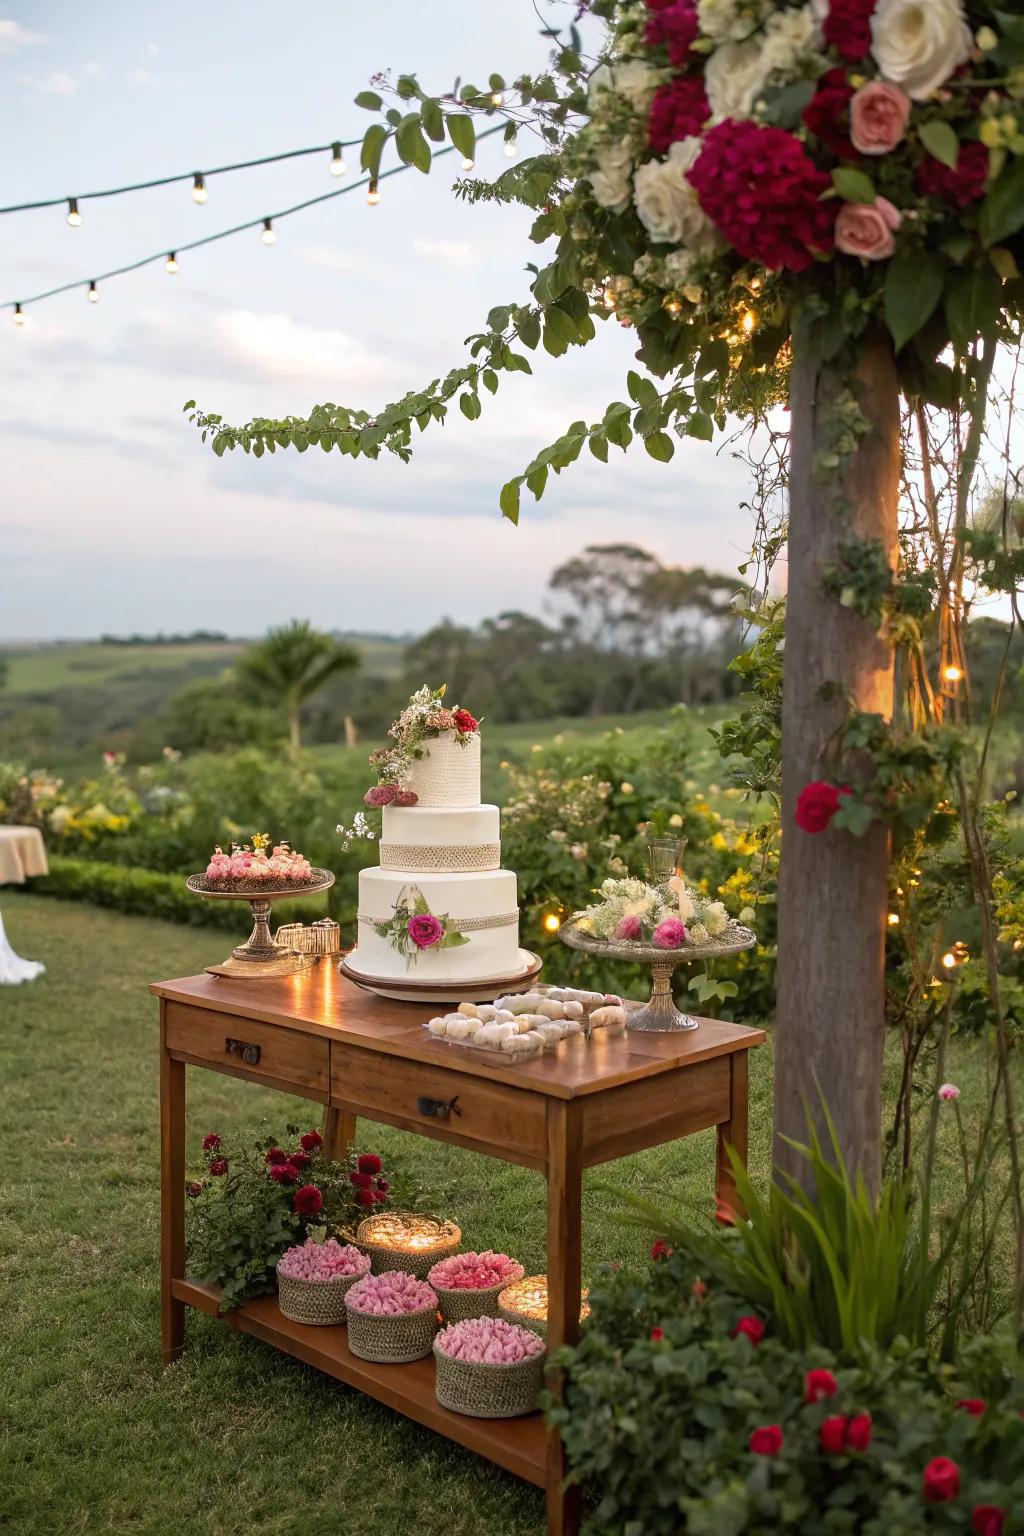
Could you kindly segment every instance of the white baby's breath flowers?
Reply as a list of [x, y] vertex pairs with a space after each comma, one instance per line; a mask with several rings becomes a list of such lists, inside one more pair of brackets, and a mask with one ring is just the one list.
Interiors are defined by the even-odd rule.
[[970, 55], [972, 40], [961, 0], [880, 0], [871, 18], [872, 54], [883, 77], [900, 86], [915, 101], [925, 100], [937, 90]]
[[664, 160], [652, 159], [639, 167], [633, 177], [634, 199], [638, 214], [652, 241], [679, 246], [694, 254], [710, 254], [717, 247], [718, 239], [714, 226], [701, 207], [695, 190], [686, 176], [700, 152], [701, 141], [695, 136], [674, 143]]

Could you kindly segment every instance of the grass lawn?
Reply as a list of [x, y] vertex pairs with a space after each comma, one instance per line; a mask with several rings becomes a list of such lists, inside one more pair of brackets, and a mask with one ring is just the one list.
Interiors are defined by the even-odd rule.
[[[47, 962], [47, 975], [29, 986], [0, 989], [0, 1301], [0, 1528], [27, 1536], [130, 1531], [152, 1536], [397, 1536], [437, 1530], [451, 1536], [541, 1536], [544, 1504], [536, 1491], [357, 1394], [256, 1342], [190, 1312], [185, 1358], [165, 1374], [159, 1366], [157, 1013], [146, 989], [150, 979], [192, 974], [223, 954], [222, 936], [4, 892], [0, 903], [9, 937], [20, 954]], [[540, 1176], [363, 1121], [359, 1145], [416, 1160], [424, 1183], [438, 1191], [438, 1205], [458, 1218], [470, 1246], [504, 1248], [533, 1270], [543, 1269], [544, 1203]], [[598, 1170], [586, 1188], [586, 1268], [610, 1258], [640, 1260], [644, 1246], [605, 1219], [616, 1199], [595, 1187], [601, 1177], [676, 1202], [710, 1203], [714, 1137], [709, 1134]], [[203, 1071], [188, 1073], [190, 1153], [206, 1130], [243, 1128], [267, 1116], [275, 1126], [309, 1122], [316, 1107]], [[769, 1156], [771, 1045], [752, 1055], [751, 1161], [765, 1172]], [[967, 1100], [982, 1067], [960, 1051], [949, 1065]]]

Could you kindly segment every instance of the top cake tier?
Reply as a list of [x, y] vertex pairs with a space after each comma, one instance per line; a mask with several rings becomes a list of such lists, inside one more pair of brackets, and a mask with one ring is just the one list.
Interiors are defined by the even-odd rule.
[[422, 743], [422, 756], [413, 761], [403, 781], [403, 788], [415, 792], [420, 807], [472, 807], [481, 804], [480, 733], [476, 732], [460, 740], [454, 731], [446, 731]]

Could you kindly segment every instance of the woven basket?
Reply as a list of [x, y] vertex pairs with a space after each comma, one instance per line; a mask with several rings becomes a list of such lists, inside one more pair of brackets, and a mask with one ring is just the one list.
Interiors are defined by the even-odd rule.
[[358, 1358], [377, 1363], [406, 1363], [422, 1358], [430, 1353], [436, 1329], [436, 1309], [432, 1306], [416, 1312], [393, 1315], [363, 1314], [348, 1305], [347, 1312], [349, 1350]]
[[431, 1282], [438, 1297], [440, 1310], [446, 1323], [486, 1316], [498, 1318], [498, 1296], [510, 1282], [506, 1280], [487, 1288], [447, 1288], [438, 1286]]
[[358, 1274], [347, 1276], [339, 1276], [327, 1281], [315, 1281], [285, 1276], [278, 1271], [278, 1296], [280, 1309], [284, 1317], [300, 1323], [317, 1326], [340, 1325], [346, 1322], [345, 1296], [350, 1287], [365, 1276]]
[[[425, 1250], [419, 1251], [389, 1246], [384, 1242], [367, 1240], [361, 1235], [370, 1221], [380, 1221], [380, 1217], [363, 1219], [354, 1235], [345, 1233], [347, 1238], [371, 1258], [372, 1272], [376, 1274], [388, 1271], [402, 1270], [422, 1280], [426, 1280], [430, 1269], [441, 1259], [449, 1256], [458, 1250], [462, 1237], [460, 1229], [451, 1222], [436, 1223], [444, 1232], [444, 1241]], [[409, 1213], [395, 1213], [395, 1220], [401, 1222], [404, 1217], [420, 1220]]]
[[436, 1396], [442, 1406], [458, 1413], [479, 1418], [506, 1418], [528, 1414], [536, 1410], [543, 1382], [544, 1356], [539, 1355], [510, 1364], [497, 1365], [465, 1361], [446, 1355], [435, 1343], [433, 1349], [436, 1365]]

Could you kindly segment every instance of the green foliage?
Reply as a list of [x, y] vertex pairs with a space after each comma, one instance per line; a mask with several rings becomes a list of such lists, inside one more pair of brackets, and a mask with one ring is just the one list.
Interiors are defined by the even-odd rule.
[[276, 709], [248, 702], [228, 679], [197, 679], [174, 694], [149, 733], [181, 753], [218, 752], [253, 744], [267, 746], [286, 737], [286, 728]]
[[287, 717], [292, 748], [297, 752], [301, 744], [301, 706], [339, 673], [351, 670], [359, 665], [359, 653], [349, 644], [336, 641], [326, 634], [315, 631], [308, 621], [293, 620], [289, 625], [270, 629], [264, 639], [243, 654], [235, 669], [239, 687], [253, 702], [264, 705], [274, 703], [283, 709]]
[[[749, 1298], [715, 1284], [695, 1296], [693, 1265], [678, 1253], [642, 1276], [610, 1271], [590, 1292], [592, 1314], [577, 1348], [560, 1352], [568, 1372], [566, 1405], [550, 1415], [560, 1426], [573, 1480], [591, 1486], [595, 1498], [583, 1529], [591, 1536], [761, 1536], [823, 1532], [919, 1532], [966, 1529], [972, 1507], [985, 1502], [1012, 1512], [1024, 1507], [1024, 1379], [1014, 1354], [987, 1339], [971, 1347], [956, 1370], [936, 1366], [923, 1351], [899, 1341], [888, 1354], [874, 1349], [854, 1363], [817, 1344], [794, 1348], [779, 1338], [769, 1316], [766, 1336], [756, 1348], [745, 1335], [732, 1336], [740, 1317], [750, 1314]], [[952, 1505], [932, 1506], [922, 1499], [923, 1468], [936, 1456], [948, 1456], [960, 1467], [962, 1490]], [[821, 1447], [824, 1420], [869, 1415], [866, 1448], [830, 1454]], [[749, 1448], [753, 1431], [772, 1425], [782, 1432], [778, 1455], [757, 1455]], [[833, 1373], [835, 1392], [807, 1403], [806, 1376], [810, 1369]], [[984, 1394], [987, 1406], [980, 1420], [958, 1408], [959, 1400]]]

